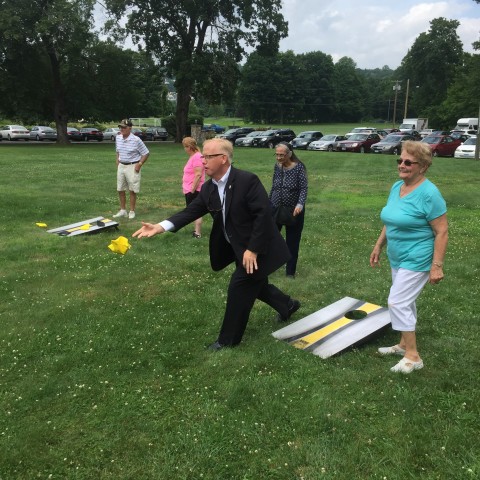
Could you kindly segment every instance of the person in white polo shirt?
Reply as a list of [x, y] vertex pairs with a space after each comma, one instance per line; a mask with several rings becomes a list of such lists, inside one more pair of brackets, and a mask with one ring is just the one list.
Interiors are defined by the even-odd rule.
[[[119, 195], [120, 209], [117, 214], [113, 215], [114, 218], [125, 217], [131, 219], [135, 218], [136, 199], [140, 189], [141, 171], [142, 166], [147, 160], [149, 156], [149, 151], [141, 139], [135, 135], [131, 133], [133, 124], [130, 120], [124, 119], [118, 125], [120, 132], [116, 137], [116, 153], [117, 175], [117, 190]], [[129, 190], [130, 209], [128, 214], [126, 208], [126, 191]]]

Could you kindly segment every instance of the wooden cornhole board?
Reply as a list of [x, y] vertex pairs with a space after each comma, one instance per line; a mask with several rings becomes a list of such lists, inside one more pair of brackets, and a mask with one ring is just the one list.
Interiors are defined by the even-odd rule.
[[349, 297], [345, 297], [340, 300], [321, 309], [271, 334], [276, 338], [285, 341], [297, 348], [308, 351], [322, 358], [327, 358], [340, 352], [345, 349], [362, 343], [385, 327], [390, 324], [390, 316], [387, 308]]
[[74, 236], [83, 234], [88, 233], [99, 233], [97, 232], [113, 229], [118, 229], [118, 222], [109, 219], [102, 216], [97, 217], [72, 224], [48, 230], [47, 232], [56, 234], [62, 236]]

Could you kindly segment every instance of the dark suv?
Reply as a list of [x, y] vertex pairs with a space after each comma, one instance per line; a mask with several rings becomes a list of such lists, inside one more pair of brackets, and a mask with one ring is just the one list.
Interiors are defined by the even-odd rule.
[[222, 134], [216, 135], [216, 138], [224, 138], [228, 140], [234, 144], [236, 139], [244, 137], [249, 133], [250, 133], [255, 130], [253, 129], [255, 128], [247, 127], [243, 127], [239, 128], [236, 128], [227, 130], [226, 132]]
[[295, 137], [296, 139], [296, 134], [292, 130], [288, 129], [276, 129], [265, 131], [263, 135], [254, 138], [252, 142], [252, 146], [274, 148], [278, 143], [283, 142], [290, 143]]
[[150, 127], [145, 130], [146, 138], [146, 140], [159, 140], [166, 141], [168, 137], [168, 134], [166, 129], [162, 127]]
[[[78, 136], [85, 141], [92, 140], [103, 141], [104, 137], [103, 132], [95, 128], [90, 127], [86, 127], [80, 129]], [[77, 137], [77, 135], [74, 136]]]

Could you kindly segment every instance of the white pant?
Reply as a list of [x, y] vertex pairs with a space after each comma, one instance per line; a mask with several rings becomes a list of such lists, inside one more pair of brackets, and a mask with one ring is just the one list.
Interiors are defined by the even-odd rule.
[[415, 302], [429, 278], [429, 272], [419, 272], [403, 269], [392, 269], [392, 285], [388, 299], [388, 306], [393, 330], [400, 331], [415, 331], [417, 319], [416, 303]]

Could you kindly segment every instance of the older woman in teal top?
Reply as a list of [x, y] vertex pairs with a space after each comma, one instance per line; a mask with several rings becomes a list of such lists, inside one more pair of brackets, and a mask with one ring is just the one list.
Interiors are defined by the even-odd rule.
[[443, 265], [448, 239], [448, 225], [446, 215], [446, 204], [438, 188], [424, 176], [432, 162], [432, 155], [429, 145], [419, 142], [407, 141], [403, 143], [401, 158], [397, 160], [400, 180], [393, 185], [386, 206], [382, 209], [381, 218], [384, 226], [370, 257], [370, 263], [373, 268], [379, 266], [380, 255], [383, 247], [387, 243], [387, 254], [392, 270], [392, 285], [388, 300], [389, 310], [393, 329], [401, 332], [400, 342], [395, 346], [379, 348], [379, 352], [384, 355], [397, 354], [403, 357], [391, 370], [395, 372], [409, 373], [424, 366], [423, 362], [418, 352], [415, 332], [417, 319], [416, 300], [426, 283], [436, 284], [444, 278]]

